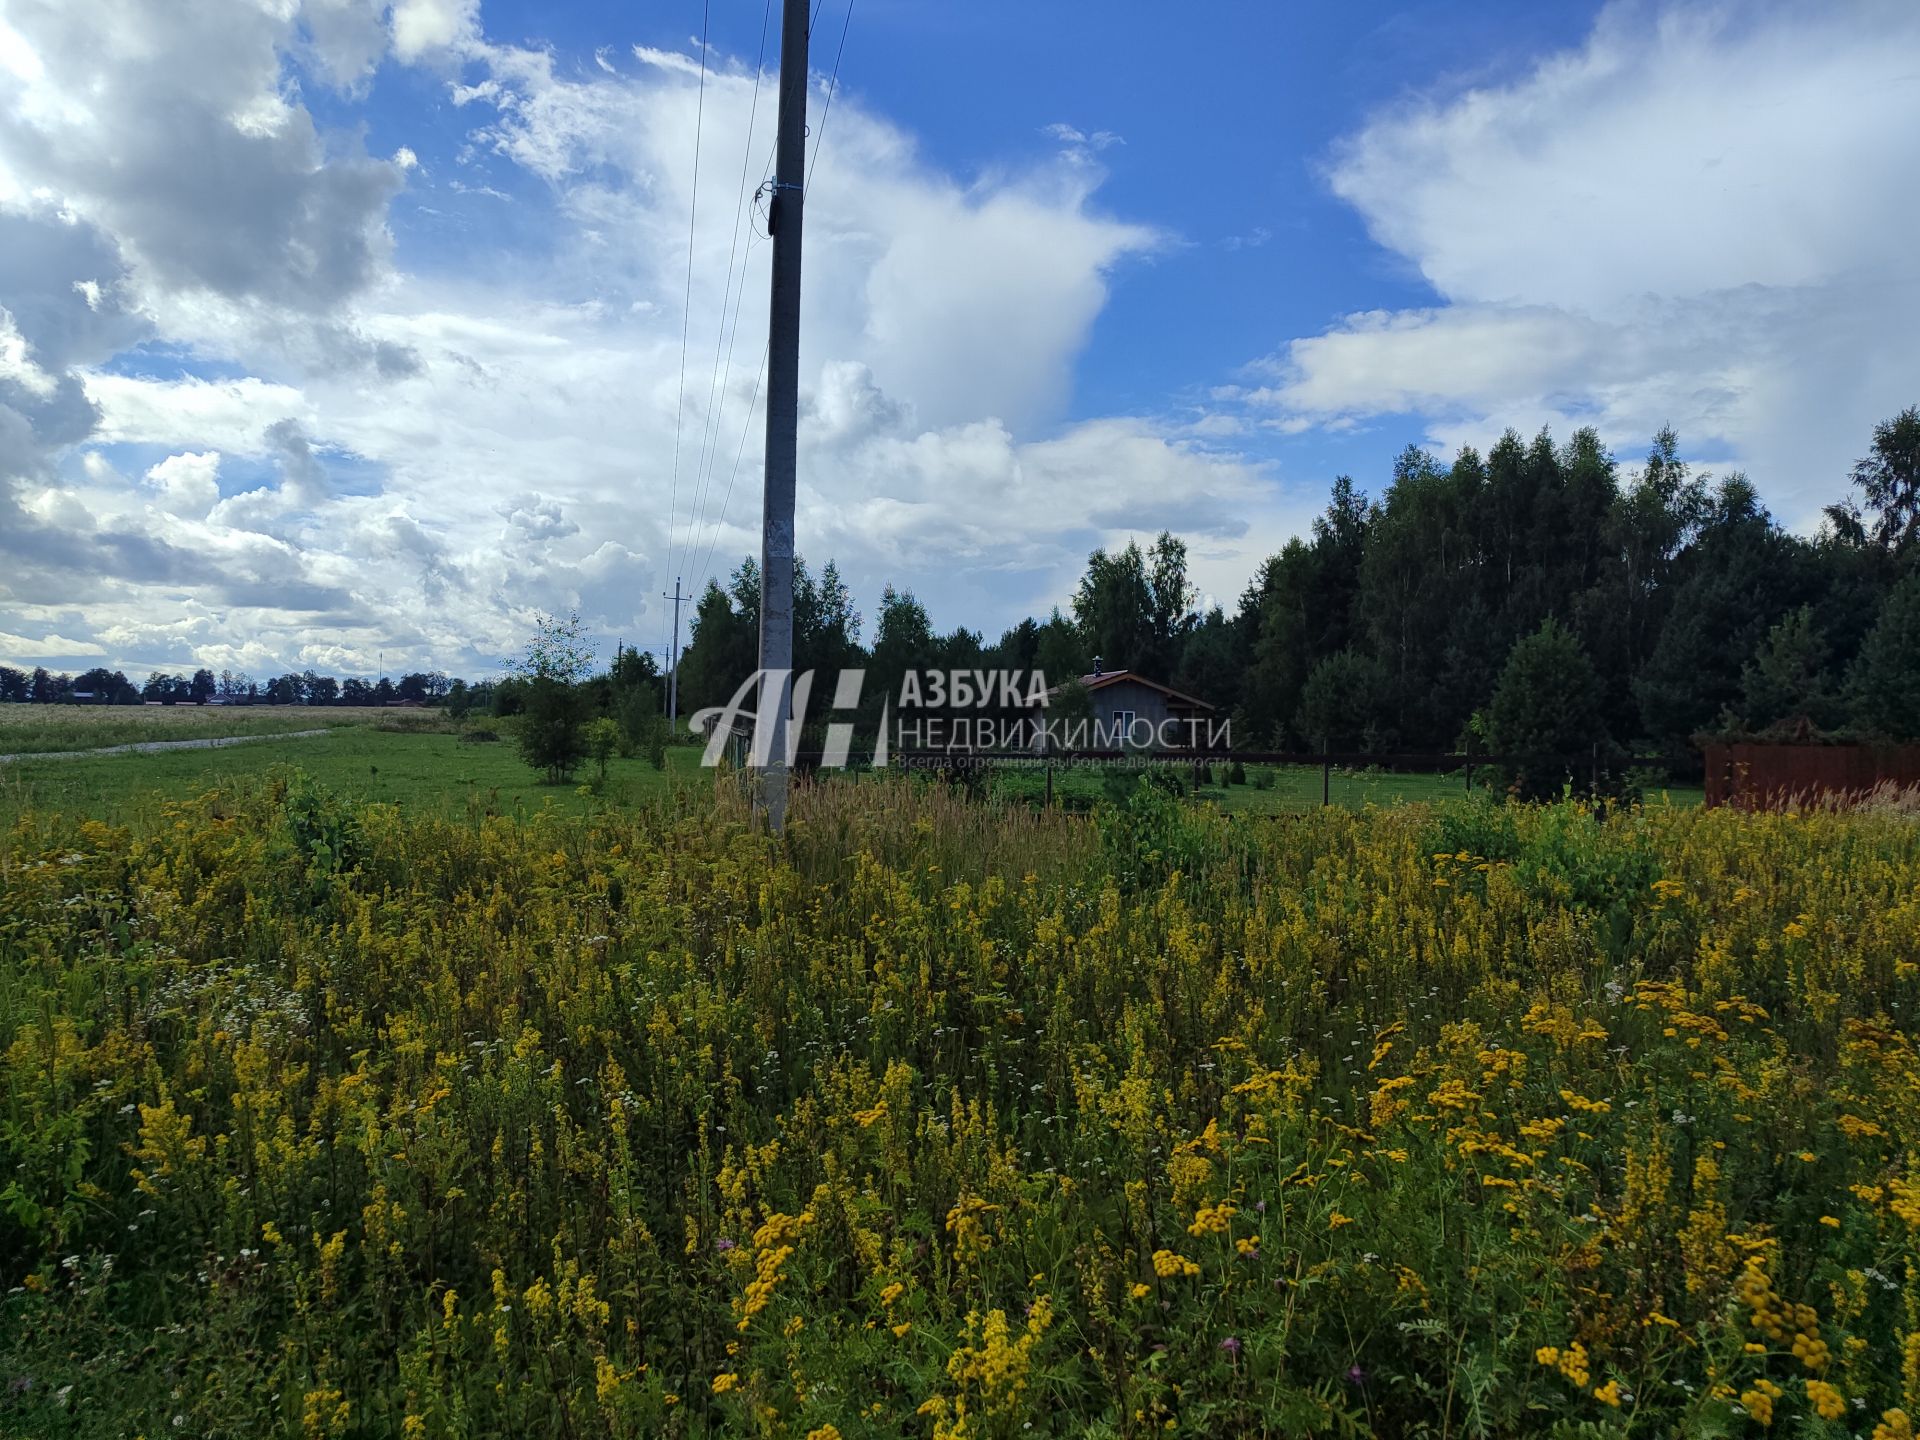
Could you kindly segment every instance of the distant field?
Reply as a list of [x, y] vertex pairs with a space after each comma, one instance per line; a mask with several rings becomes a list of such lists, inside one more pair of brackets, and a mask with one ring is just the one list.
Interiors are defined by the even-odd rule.
[[228, 736], [281, 734], [294, 731], [363, 725], [377, 721], [392, 723], [430, 723], [440, 720], [436, 712], [367, 707], [92, 706], [0, 704], [0, 754], [32, 754], [101, 748], [120, 744]]
[[[0, 827], [30, 808], [123, 822], [151, 818], [164, 805], [261, 776], [277, 766], [296, 765], [326, 787], [353, 801], [397, 804], [414, 814], [463, 814], [471, 803], [500, 813], [529, 812], [551, 804], [574, 813], [589, 807], [578, 785], [598, 772], [589, 762], [570, 785], [549, 786], [521, 761], [509, 736], [487, 743], [466, 743], [453, 731], [395, 731], [361, 722], [315, 738], [272, 740], [222, 749], [195, 749], [54, 760], [26, 760], [0, 767]], [[673, 747], [667, 772], [654, 771], [641, 759], [611, 760], [603, 798], [617, 804], [665, 791], [670, 780], [709, 783], [695, 748]], [[423, 724], [440, 717], [405, 711]], [[394, 712], [359, 712], [390, 721]]]

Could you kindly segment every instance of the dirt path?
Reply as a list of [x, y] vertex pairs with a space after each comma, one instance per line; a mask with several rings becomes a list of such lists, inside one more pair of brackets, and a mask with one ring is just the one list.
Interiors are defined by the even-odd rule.
[[262, 741], [272, 741], [313, 737], [330, 733], [326, 727], [278, 733], [221, 737], [204, 737], [180, 740], [137, 742], [84, 750], [0, 754], [0, 764], [19, 762], [89, 758], [132, 753], [145, 753], [186, 749], [209, 749]]

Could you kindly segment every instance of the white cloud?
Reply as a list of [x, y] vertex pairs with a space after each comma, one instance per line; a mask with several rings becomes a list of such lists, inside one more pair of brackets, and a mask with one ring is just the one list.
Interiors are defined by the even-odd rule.
[[[21, 325], [22, 358], [58, 384], [62, 424], [34, 412], [35, 470], [10, 492], [41, 553], [0, 583], [0, 610], [12, 630], [83, 626], [127, 664], [306, 665], [365, 672], [383, 649], [390, 663], [486, 669], [521, 645], [531, 610], [578, 607], [601, 634], [647, 645], [665, 640], [661, 590], [725, 572], [757, 545], [763, 410], [757, 409], [768, 247], [738, 196], [743, 155], [750, 190], [773, 134], [769, 88], [748, 131], [755, 77], [717, 57], [707, 77], [692, 309], [684, 287], [698, 72], [684, 56], [641, 50], [628, 70], [485, 43], [474, 5], [401, 0], [376, 39], [377, 0], [229, 5], [228, 24], [158, 9], [93, 54], [78, 42], [96, 6], [20, 0], [45, 68], [24, 118], [0, 122], [0, 175], [17, 171], [50, 188], [106, 249], [39, 267], [24, 291], [62, 296], [57, 317]], [[909, 135], [842, 92], [808, 190], [800, 546], [816, 566], [836, 557], [868, 605], [888, 579], [914, 586], [942, 624], [995, 625], [1064, 599], [1089, 549], [1171, 525], [1193, 535], [1202, 584], [1229, 594], [1297, 519], [1266, 474], [1195, 430], [1138, 416], [1065, 424], [1075, 363], [1118, 267], [1163, 245], [1157, 231], [1102, 213], [1094, 153], [1119, 137], [1079, 134], [1039, 163], [963, 181], [926, 162]], [[354, 99], [385, 83], [385, 58], [438, 66], [469, 133], [465, 154], [442, 165], [422, 137], [375, 161], [351, 137], [321, 136], [302, 101], [295, 65]], [[395, 269], [386, 208], [404, 178], [425, 201], [511, 194], [528, 223], [481, 272], [447, 268], [428, 247]], [[143, 137], [121, 94], [182, 114]], [[100, 159], [132, 144], [136, 187]], [[165, 364], [123, 352], [141, 339], [165, 344]], [[688, 381], [679, 383], [682, 316], [692, 317]], [[161, 157], [153, 148], [200, 143], [212, 154]], [[96, 446], [129, 447], [128, 478]]]
[[410, 63], [438, 52], [466, 46], [478, 39], [479, 0], [394, 0], [391, 18], [394, 51], [401, 61]]
[[158, 493], [158, 504], [176, 515], [204, 517], [219, 499], [217, 479], [221, 457], [217, 451], [183, 453], [170, 456], [149, 468], [145, 481]]
[[11, 312], [0, 305], [0, 384], [15, 386], [30, 396], [39, 399], [49, 399], [57, 389], [58, 381], [40, 366], [33, 357], [25, 337], [21, 333]]
[[387, 46], [388, 35], [383, 21], [384, 0], [303, 0], [301, 18], [320, 69], [337, 89], [356, 93], [370, 77]]
[[191, 376], [164, 380], [94, 371], [84, 377], [87, 394], [100, 409], [101, 419], [95, 439], [108, 443], [140, 443], [180, 449], [202, 444], [228, 453], [261, 454], [268, 449], [266, 429], [281, 419], [310, 416], [313, 408], [301, 390], [249, 377], [237, 380], [211, 381]]
[[387, 258], [384, 205], [401, 183], [399, 168], [337, 141], [329, 150], [295, 91], [283, 86], [281, 54], [296, 42], [296, 8], [279, 0], [236, 0], [220, 5], [100, 6], [61, 0], [9, 0], [9, 20], [39, 58], [37, 73], [0, 86], [0, 164], [24, 189], [54, 194], [65, 209], [112, 234], [143, 285], [204, 291], [314, 314], [337, 304], [372, 282]]
[[0, 658], [16, 666], [36, 665], [44, 661], [56, 661], [85, 656], [103, 656], [106, 648], [94, 641], [76, 639], [52, 633], [35, 638], [0, 630]]
[[1902, 2], [1847, 5], [1611, 6], [1581, 47], [1544, 58], [1507, 82], [1428, 97], [1381, 115], [1336, 150], [1329, 177], [1334, 192], [1358, 207], [1375, 239], [1414, 265], [1445, 303], [1417, 310], [1349, 316], [1324, 334], [1292, 341], [1266, 367], [1261, 399], [1287, 417], [1346, 425], [1386, 411], [1427, 416], [1435, 439], [1484, 443], [1506, 425], [1597, 423], [1608, 440], [1637, 451], [1669, 419], [1692, 447], [1724, 452], [1745, 466], [1786, 519], [1804, 522], [1838, 493], [1874, 422], [1918, 398], [1909, 338], [1920, 321], [1920, 253], [1913, 246], [1920, 196], [1906, 180], [1920, 168], [1920, 10]]

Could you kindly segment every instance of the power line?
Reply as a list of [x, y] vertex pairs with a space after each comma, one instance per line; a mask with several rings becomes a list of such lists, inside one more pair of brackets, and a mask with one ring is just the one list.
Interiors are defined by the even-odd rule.
[[714, 522], [707, 549], [698, 572], [700, 577], [696, 583], [695, 594], [703, 594], [719, 532], [723, 526], [727, 509], [744, 453], [745, 446], [765, 376], [769, 349], [763, 345], [763, 353], [750, 399], [748, 411], [742, 426], [741, 437], [730, 472], [720, 511]]
[[807, 183], [810, 188], [814, 168], [817, 166], [824, 141], [827, 121], [837, 89], [837, 80], [854, 6], [854, 0], [848, 0], [847, 8], [831, 74], [826, 98], [823, 104], [819, 135], [816, 139], [814, 153], [807, 172]]
[[[707, 549], [700, 566], [694, 591], [696, 595], [703, 593], [707, 571], [725, 515], [744, 449], [746, 434], [750, 429], [761, 386], [764, 381], [767, 356], [763, 347], [763, 356], [750, 397], [748, 413], [743, 424], [742, 438], [729, 479], [719, 514], [714, 517]], [[735, 297], [733, 331], [727, 347], [726, 367], [730, 375], [733, 340], [737, 339], [740, 311], [744, 301], [745, 279], [754, 242], [765, 237], [750, 223], [747, 246], [741, 265], [741, 286]], [[718, 456], [717, 443], [721, 434], [720, 423], [723, 413], [714, 415], [714, 448], [705, 456], [709, 474], [703, 489], [710, 494], [711, 473]], [[761, 172], [767, 175], [772, 173], [778, 137], [776, 132]], [[809, 21], [809, 32], [816, 26], [823, 0], [815, 0]], [[694, 534], [688, 552], [698, 545], [697, 532], [706, 522], [696, 513]], [[766, 186], [764, 181], [753, 193], [751, 198], [756, 203]], [[761, 58], [763, 64], [766, 20], [764, 13]], [[747, 145], [750, 159], [752, 137], [750, 124]], [[724, 410], [725, 392], [723, 387], [720, 394], [720, 408]], [[742, 188], [744, 193], [746, 170], [743, 162]], [[759, 69], [757, 65], [755, 95], [757, 100]], [[769, 12], [771, 0], [766, 0]], [[845, 38], [843, 26], [842, 47]], [[836, 58], [836, 81], [838, 63]]]
[[704, 112], [704, 86], [708, 54], [708, 33], [711, 0], [703, 0], [703, 19], [701, 37], [701, 54], [697, 100], [685, 287], [683, 302], [683, 328], [667, 536], [669, 544], [668, 556], [670, 569], [674, 549], [673, 528], [677, 513], [677, 486], [684, 414], [684, 401], [694, 259], [700, 160]]
[[[742, 428], [741, 439], [729, 477], [720, 510], [713, 523], [707, 549], [697, 572], [699, 577], [694, 588], [695, 595], [703, 592], [719, 531], [723, 527], [730, 498], [743, 456], [746, 439], [751, 428], [754, 411], [765, 377], [768, 351], [763, 346], [763, 355]], [[826, 126], [833, 100], [837, 93], [837, 80], [852, 16], [855, 0], [849, 0], [823, 107], [819, 129], [807, 170], [806, 179], [809, 190], [824, 145]], [[812, 22], [817, 25], [819, 11], [823, 0], [816, 0]], [[738, 328], [738, 306], [736, 302], [735, 336]], [[754, 240], [750, 235], [748, 247], [749, 254]], [[742, 289], [744, 285], [745, 264], [743, 260]]]
[[[716, 340], [713, 369], [699, 452], [696, 456], [689, 536], [683, 558], [690, 558], [697, 546], [712, 482], [715, 455], [721, 432], [727, 383], [730, 378], [733, 344], [728, 334], [728, 307], [730, 298], [733, 306], [733, 338], [737, 338], [740, 309], [743, 303], [754, 235], [750, 232], [744, 253], [740, 248], [741, 222], [748, 204], [748, 181], [772, 0], [765, 0], [759, 50], [754, 69], [754, 83], [740, 175], [739, 190]], [[734, 284], [735, 258], [740, 259], [738, 288]]]

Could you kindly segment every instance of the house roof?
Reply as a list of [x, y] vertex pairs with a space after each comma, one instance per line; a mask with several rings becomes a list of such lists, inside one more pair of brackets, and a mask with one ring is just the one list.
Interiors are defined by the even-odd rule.
[[[1096, 691], [1124, 681], [1138, 684], [1156, 691], [1172, 699], [1208, 710], [1217, 709], [1211, 703], [1190, 695], [1130, 670], [1116, 670], [1078, 677], [1078, 682], [1089, 691]], [[1057, 686], [1048, 691], [1048, 699], [1056, 698], [1065, 686]]]

